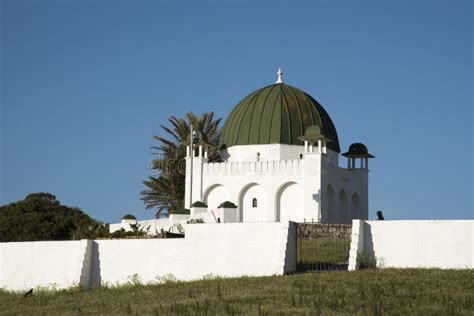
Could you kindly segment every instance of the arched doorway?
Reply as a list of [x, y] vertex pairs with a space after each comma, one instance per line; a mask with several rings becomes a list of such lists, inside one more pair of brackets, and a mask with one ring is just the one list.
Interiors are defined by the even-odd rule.
[[360, 200], [357, 193], [354, 193], [351, 198], [352, 217], [352, 218], [357, 219], [362, 219], [362, 216], [360, 204]]
[[207, 204], [208, 206], [208, 210], [213, 210], [211, 211], [216, 212], [218, 207], [221, 203], [229, 200], [230, 196], [230, 195], [227, 189], [223, 186], [219, 184], [218, 184], [210, 186], [207, 190], [206, 190], [204, 195], [203, 202]]
[[277, 204], [276, 221], [284, 222], [287, 221], [304, 222], [303, 188], [297, 183], [292, 182], [286, 184], [281, 187], [277, 194]]
[[348, 207], [348, 201], [346, 191], [342, 188], [339, 193], [339, 209], [338, 213], [339, 217], [338, 219], [338, 223], [346, 223], [350, 222], [351, 218]]
[[267, 195], [263, 187], [255, 183], [253, 183], [248, 185], [241, 191], [239, 200], [240, 202], [238, 206], [239, 208], [240, 221], [247, 222], [257, 222], [268, 221], [267, 212]]
[[332, 223], [336, 222], [337, 218], [338, 218], [336, 206], [335, 192], [333, 187], [330, 183], [327, 187], [327, 199], [328, 197], [327, 206], [326, 218], [324, 221], [331, 223]]

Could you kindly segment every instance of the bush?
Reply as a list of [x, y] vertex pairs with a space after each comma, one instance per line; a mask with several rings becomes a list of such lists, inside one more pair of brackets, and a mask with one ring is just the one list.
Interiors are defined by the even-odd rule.
[[358, 269], [362, 270], [365, 269], [375, 269], [377, 266], [377, 261], [375, 257], [365, 252], [359, 252], [357, 258], [357, 265]]
[[23, 200], [0, 206], [0, 242], [25, 241], [54, 240], [71, 240], [100, 238], [107, 237], [109, 230], [108, 226], [90, 217], [79, 208], [62, 205], [53, 194], [49, 193], [40, 192], [30, 194]]
[[193, 224], [204, 223], [204, 220], [201, 218], [192, 218], [188, 220], [187, 219], [187, 224]]
[[117, 230], [110, 234], [110, 238], [115, 239], [122, 239], [127, 237], [131, 237], [137, 235], [132, 231], [127, 231], [123, 228], [119, 229], [121, 230]]

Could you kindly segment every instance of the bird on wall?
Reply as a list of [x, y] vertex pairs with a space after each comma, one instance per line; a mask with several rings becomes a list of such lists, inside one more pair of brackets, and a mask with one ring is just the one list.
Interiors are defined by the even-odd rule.
[[381, 210], [378, 210], [376, 214], [377, 214], [377, 220], [385, 220]]

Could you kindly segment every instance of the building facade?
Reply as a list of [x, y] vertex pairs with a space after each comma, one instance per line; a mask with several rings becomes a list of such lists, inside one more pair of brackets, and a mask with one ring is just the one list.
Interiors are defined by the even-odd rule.
[[336, 128], [326, 110], [313, 98], [308, 94], [283, 82], [280, 69], [277, 82], [249, 94], [235, 107], [228, 117], [221, 132], [219, 148], [222, 162], [209, 163], [206, 145], [197, 143], [192, 149], [188, 146], [186, 161], [186, 179], [185, 208], [191, 208], [195, 202], [203, 202], [207, 207], [207, 211], [213, 213], [215, 218], [219, 219], [219, 206], [227, 200], [236, 206], [237, 222], [268, 222], [281, 221], [339, 223], [349, 223], [354, 219], [368, 219], [368, 159], [373, 157], [362, 143], [352, 144], [347, 152], [342, 155], [348, 159], [347, 168], [339, 167], [340, 149]]

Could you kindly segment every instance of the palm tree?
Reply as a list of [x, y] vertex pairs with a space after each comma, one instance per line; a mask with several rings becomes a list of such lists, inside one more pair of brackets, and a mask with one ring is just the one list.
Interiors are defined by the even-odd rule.
[[168, 120], [172, 127], [161, 125], [160, 128], [166, 132], [168, 137], [154, 136], [154, 140], [158, 141], [158, 145], [151, 148], [155, 150], [154, 154], [155, 158], [152, 163], [152, 169], [157, 172], [157, 176], [151, 176], [142, 183], [148, 188], [141, 192], [141, 199], [145, 204], [147, 209], [157, 209], [156, 215], [158, 216], [165, 210], [171, 211], [183, 207], [185, 188], [185, 163], [186, 147], [190, 142], [190, 125], [192, 124], [195, 131], [200, 132], [200, 136], [199, 144], [208, 146], [208, 157], [210, 162], [219, 160], [218, 142], [220, 134], [219, 125], [221, 118], [214, 120], [214, 113], [210, 112], [197, 116], [191, 112], [187, 112], [186, 118], [178, 118], [172, 115]]

